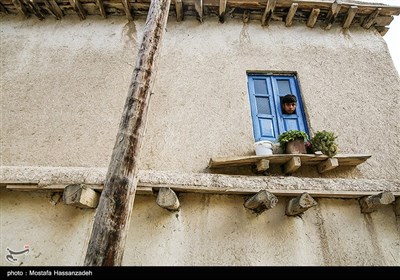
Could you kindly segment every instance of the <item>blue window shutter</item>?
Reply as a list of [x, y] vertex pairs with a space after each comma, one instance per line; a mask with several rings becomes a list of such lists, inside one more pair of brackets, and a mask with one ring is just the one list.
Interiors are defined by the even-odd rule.
[[263, 140], [267, 140], [274, 141], [277, 137], [278, 128], [277, 125], [275, 102], [274, 96], [272, 90], [271, 80], [270, 77], [262, 76], [249, 76], [249, 81], [248, 83], [250, 99], [252, 118], [253, 122], [254, 136], [256, 141]]
[[[288, 130], [299, 130], [304, 131], [309, 134], [300, 93], [297, 81], [295, 75], [248, 75], [248, 81], [249, 93], [254, 135], [255, 141], [265, 140], [276, 141], [279, 135]], [[290, 93], [297, 97], [297, 105], [295, 114], [283, 114], [281, 107], [281, 97]]]

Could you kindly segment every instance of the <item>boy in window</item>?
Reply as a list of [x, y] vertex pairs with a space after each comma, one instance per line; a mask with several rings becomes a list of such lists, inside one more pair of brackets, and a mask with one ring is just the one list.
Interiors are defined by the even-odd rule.
[[297, 100], [296, 96], [295, 96], [291, 94], [288, 94], [284, 96], [281, 101], [282, 105], [282, 110], [283, 114], [294, 114], [296, 110], [296, 106]]

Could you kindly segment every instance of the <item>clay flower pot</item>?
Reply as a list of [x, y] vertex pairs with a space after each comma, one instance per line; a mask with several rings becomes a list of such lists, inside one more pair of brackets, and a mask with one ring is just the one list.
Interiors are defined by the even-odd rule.
[[307, 153], [304, 140], [303, 138], [300, 138], [295, 140], [287, 142], [286, 144], [286, 148], [285, 153], [288, 154], [305, 154]]

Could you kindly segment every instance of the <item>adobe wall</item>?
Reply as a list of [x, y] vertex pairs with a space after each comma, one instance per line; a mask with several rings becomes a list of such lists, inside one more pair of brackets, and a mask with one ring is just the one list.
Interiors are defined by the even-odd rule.
[[[233, 195], [179, 194], [181, 206], [179, 212], [170, 212], [160, 207], [155, 203], [156, 197], [151, 195], [137, 195], [135, 201], [122, 265], [137, 266], [177, 266], [217, 265], [222, 266], [304, 266], [348, 266], [400, 266], [400, 221], [395, 217], [392, 205], [381, 206], [378, 211], [365, 215], [361, 214], [357, 199], [316, 199], [318, 205], [308, 210], [300, 217], [290, 217], [285, 215], [285, 206], [290, 198], [280, 197], [276, 207], [258, 215], [243, 207], [245, 196]], [[65, 205], [59, 201], [59, 196], [35, 192], [19, 192], [2, 189], [0, 191], [1, 228], [2, 232], [0, 265], [13, 266], [62, 265], [82, 266], [84, 260], [94, 214], [94, 209], [79, 209]], [[22, 250], [27, 244], [30, 250], [28, 254], [14, 255], [17, 260], [14, 264], [6, 260], [7, 248], [16, 251]]]
[[[206, 20], [203, 24], [189, 19], [179, 24], [170, 19], [164, 38], [156, 83], [151, 100], [147, 130], [142, 151], [141, 169], [166, 170], [189, 172], [210, 172], [206, 167], [211, 156], [237, 156], [254, 154], [254, 143], [245, 70], [297, 71], [310, 131], [326, 129], [336, 132], [341, 153], [363, 153], [373, 155], [367, 162], [350, 171], [343, 169], [325, 173], [325, 177], [353, 177], [397, 179], [400, 169], [394, 162], [400, 155], [400, 128], [397, 122], [400, 104], [394, 101], [400, 90], [400, 80], [389, 55], [386, 45], [380, 34], [354, 27], [346, 33], [334, 27], [328, 32], [318, 26], [312, 29], [299, 22], [288, 29], [281, 23], [272, 23], [268, 28], [254, 22], [247, 24], [230, 19], [223, 25], [215, 19]], [[1, 20], [2, 46], [1, 51], [2, 121], [2, 160], [4, 165], [49, 166], [108, 166], [132, 73], [144, 23], [140, 20], [129, 23], [122, 17], [106, 19], [91, 18], [81, 21], [71, 16], [59, 21], [50, 18], [40, 22], [35, 19], [23, 20], [15, 16], [3, 16]], [[321, 176], [313, 170], [304, 170], [302, 175]]]
[[[391, 60], [385, 43], [379, 34], [359, 28], [351, 29], [347, 34], [335, 27], [328, 31], [299, 24], [287, 28], [281, 23], [272, 23], [267, 29], [254, 22], [248, 25], [229, 19], [224, 25], [211, 18], [202, 24], [190, 19], [180, 23], [170, 19], [164, 39], [157, 78], [151, 101], [140, 169], [163, 170], [183, 172], [211, 172], [206, 168], [210, 157], [253, 154], [253, 136], [247, 87], [246, 70], [297, 71], [311, 131], [326, 129], [337, 132], [341, 153], [370, 153], [373, 157], [355, 169], [334, 171], [321, 175], [312, 170], [305, 169], [293, 176], [398, 179], [400, 167], [394, 163], [400, 155], [399, 103], [393, 101], [400, 91], [400, 80]], [[0, 19], [1, 45], [1, 158], [3, 166], [107, 167], [109, 162], [132, 73], [144, 23], [140, 20], [127, 24], [124, 18], [89, 18], [83, 21], [71, 16], [59, 21], [49, 18], [43, 21], [3, 15]], [[400, 265], [400, 229], [391, 204], [369, 215], [361, 214], [357, 199], [317, 199], [318, 206], [307, 211], [302, 218], [284, 216], [284, 208], [289, 198], [281, 197], [276, 207], [258, 216], [243, 207], [244, 195], [179, 194], [182, 209], [174, 214], [155, 205], [155, 196], [136, 196], [123, 265]], [[31, 253], [20, 257], [18, 265], [82, 265], [95, 210], [83, 210], [64, 205], [57, 194], [8, 191], [1, 185], [1, 265], [9, 265], [5, 257], [6, 249], [19, 250], [29, 244]]]

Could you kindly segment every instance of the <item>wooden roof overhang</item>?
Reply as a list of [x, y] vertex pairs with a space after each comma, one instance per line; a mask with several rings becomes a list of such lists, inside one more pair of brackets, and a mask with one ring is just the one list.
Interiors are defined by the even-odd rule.
[[[245, 22], [251, 21], [259, 21], [262, 26], [267, 26], [272, 21], [282, 21], [288, 28], [294, 21], [301, 22], [311, 28], [318, 26], [329, 30], [333, 24], [338, 24], [345, 29], [355, 26], [361, 26], [367, 29], [373, 27], [383, 36], [388, 30], [393, 17], [400, 14], [400, 6], [393, 6], [389, 5], [356, 1], [322, 0], [316, 1], [296, 0], [203, 0], [171, 0], [169, 16], [175, 17], [177, 21], [181, 21], [188, 17], [196, 17], [200, 22], [216, 16], [222, 24], [227, 17], [240, 18]], [[48, 17], [62, 18], [69, 15], [76, 15], [83, 20], [89, 15], [99, 15], [105, 18], [115, 16], [126, 16], [128, 20], [146, 17], [151, 0], [111, 0], [107, 1], [101, 0], [0, 0], [0, 14], [21, 14], [25, 19], [33, 15], [42, 20]]]

